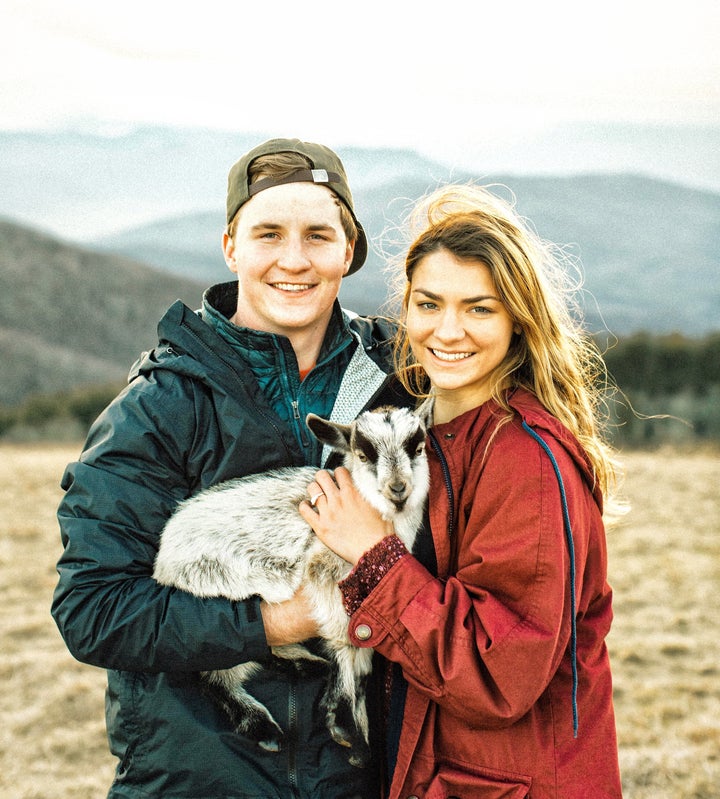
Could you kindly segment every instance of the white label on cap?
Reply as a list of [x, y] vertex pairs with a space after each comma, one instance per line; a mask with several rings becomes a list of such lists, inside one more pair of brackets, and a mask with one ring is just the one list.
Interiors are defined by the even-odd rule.
[[328, 183], [329, 181], [328, 174], [326, 170], [322, 169], [314, 169], [310, 171], [312, 172], [313, 181], [317, 183]]

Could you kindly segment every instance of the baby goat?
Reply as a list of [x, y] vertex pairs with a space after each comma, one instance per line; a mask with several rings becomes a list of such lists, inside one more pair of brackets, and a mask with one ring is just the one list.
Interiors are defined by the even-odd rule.
[[[318, 539], [299, 514], [298, 506], [307, 496], [307, 488], [317, 471], [315, 467], [288, 467], [228, 481], [207, 489], [182, 503], [163, 531], [154, 571], [155, 580], [204, 597], [223, 596], [237, 601], [256, 595], [273, 604], [290, 599], [301, 585], [309, 598], [330, 662], [330, 672], [322, 703], [329, 732], [337, 742], [350, 747], [350, 763], [364, 766], [369, 756], [365, 684], [371, 668], [372, 650], [354, 648], [347, 636], [348, 622], [337, 583], [349, 574], [351, 565], [333, 553]], [[387, 407], [365, 412], [349, 425], [334, 424], [310, 413], [306, 424], [319, 441], [344, 454], [343, 462], [363, 496], [392, 523], [397, 534], [411, 550], [420, 525], [428, 487], [428, 468], [424, 450], [425, 426], [419, 417], [407, 409]], [[202, 676], [231, 719], [236, 731], [270, 752], [280, 750], [283, 733], [266, 708], [248, 693], [242, 684], [261, 669], [260, 663], [247, 662], [226, 670], [203, 672]], [[304, 646], [273, 647], [273, 655], [291, 660], [318, 660]]]

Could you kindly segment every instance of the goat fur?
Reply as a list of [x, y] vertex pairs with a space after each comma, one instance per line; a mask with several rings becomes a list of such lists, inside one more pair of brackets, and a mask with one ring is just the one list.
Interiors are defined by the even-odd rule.
[[[348, 574], [352, 566], [324, 546], [299, 514], [298, 507], [317, 471], [315, 467], [287, 467], [223, 482], [201, 492], [180, 504], [163, 531], [154, 569], [155, 580], [202, 597], [222, 596], [237, 601], [256, 595], [273, 604], [290, 599], [301, 586], [309, 597], [331, 667], [322, 703], [329, 731], [336, 741], [350, 748], [349, 762], [365, 766], [369, 757], [367, 710], [365, 704], [365, 682], [371, 670], [372, 649], [353, 647], [348, 638], [348, 620], [337, 584]], [[411, 550], [421, 523], [428, 487], [428, 468], [424, 450], [425, 426], [420, 417], [407, 409], [386, 407], [363, 413], [349, 425], [335, 424], [310, 413], [307, 418], [308, 427], [320, 441], [343, 454], [343, 462], [361, 493], [386, 519], [393, 520], [395, 532]], [[225, 670], [202, 672], [203, 680], [229, 716], [237, 733], [249, 738], [266, 750], [277, 751], [282, 747], [283, 732], [265, 707], [247, 692], [243, 684], [263, 667], [250, 661]], [[272, 654], [293, 662], [323, 659], [301, 645], [273, 647]]]

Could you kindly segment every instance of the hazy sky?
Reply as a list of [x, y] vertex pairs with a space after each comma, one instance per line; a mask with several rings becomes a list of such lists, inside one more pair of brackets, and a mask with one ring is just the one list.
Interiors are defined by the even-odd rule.
[[4, 0], [0, 14], [0, 128], [33, 128], [95, 121], [168, 123], [297, 136], [336, 144], [412, 146], [424, 151], [461, 152], [468, 141], [514, 136], [572, 120], [720, 123], [720, 0], [605, 0], [591, 4], [574, 0], [537, 0], [491, 3], [451, 0], [434, 3], [367, 0], [363, 2], [268, 2], [203, 0], [181, 9], [179, 3], [127, 0], [112, 5], [89, 0]]

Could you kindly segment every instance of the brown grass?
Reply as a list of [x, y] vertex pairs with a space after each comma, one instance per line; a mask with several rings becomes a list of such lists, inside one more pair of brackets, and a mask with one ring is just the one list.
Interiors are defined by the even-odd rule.
[[[718, 617], [718, 589], [720, 585], [720, 459], [714, 453], [628, 453], [626, 490], [634, 509], [620, 527], [610, 533], [611, 580], [615, 590], [615, 623], [609, 642], [613, 659], [621, 762], [626, 799], [709, 799], [720, 796], [720, 624]], [[54, 566], [61, 547], [54, 513], [60, 497], [59, 480], [65, 465], [78, 450], [67, 446], [4, 446], [0, 446], [0, 496], [3, 518], [0, 546], [0, 675], [2, 679], [0, 741], [0, 795], [21, 799], [98, 799], [106, 795], [115, 768], [105, 740], [103, 712], [104, 672], [75, 662], [68, 653], [48, 612], [56, 577]]]

